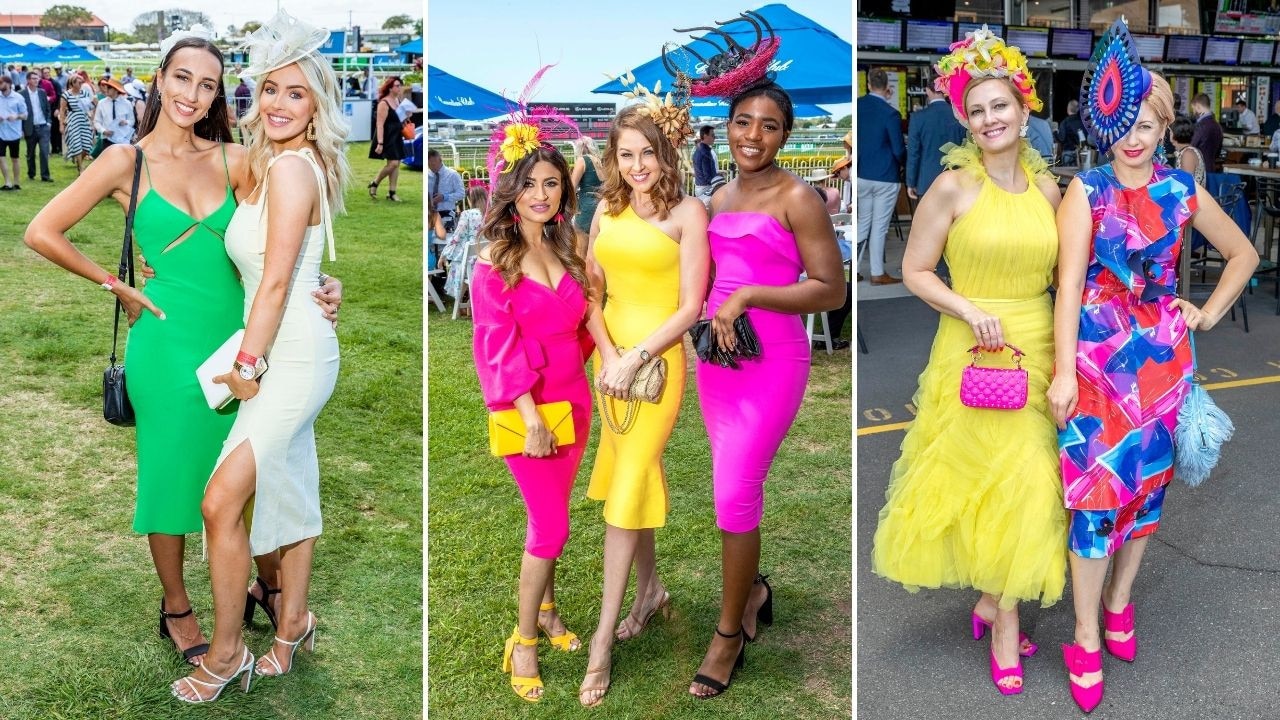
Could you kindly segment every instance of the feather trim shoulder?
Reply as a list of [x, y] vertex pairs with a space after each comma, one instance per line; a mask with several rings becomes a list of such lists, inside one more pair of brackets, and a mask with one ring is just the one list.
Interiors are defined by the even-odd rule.
[[[967, 139], [960, 145], [949, 143], [940, 148], [943, 154], [942, 165], [948, 169], [962, 170], [979, 180], [985, 180], [988, 176], [982, 161], [982, 154], [972, 139]], [[1042, 176], [1051, 177], [1048, 164], [1026, 140], [1020, 140], [1019, 161], [1030, 179], [1035, 180]]]

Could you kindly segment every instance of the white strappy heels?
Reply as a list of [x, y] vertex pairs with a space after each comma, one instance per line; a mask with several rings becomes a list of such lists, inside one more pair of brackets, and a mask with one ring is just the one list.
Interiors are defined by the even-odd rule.
[[289, 647], [287, 668], [283, 667], [277, 659], [274, 648], [262, 657], [275, 672], [265, 671], [262, 666], [255, 667], [256, 674], [265, 677], [279, 676], [288, 673], [292, 668], [294, 655], [300, 645], [304, 645], [306, 651], [314, 652], [316, 632], [316, 620], [313, 613], [308, 612], [308, 620], [307, 629], [301, 637], [294, 641], [287, 640], [279, 636], [275, 636], [274, 642]]
[[[207, 665], [202, 665], [196, 672], [203, 671], [217, 682], [209, 682], [195, 678], [193, 674], [175, 681], [171, 686], [171, 692], [173, 696], [183, 702], [194, 704], [213, 702], [218, 698], [225, 687], [239, 677], [242, 690], [247, 693], [251, 684], [255, 659], [252, 653], [245, 646], [242, 650], [242, 661], [238, 668], [227, 678], [223, 678], [209, 669]], [[188, 689], [194, 694], [196, 698], [189, 698], [178, 692], [181, 683], [186, 683]], [[215, 689], [211, 696], [203, 697], [197, 685]]]

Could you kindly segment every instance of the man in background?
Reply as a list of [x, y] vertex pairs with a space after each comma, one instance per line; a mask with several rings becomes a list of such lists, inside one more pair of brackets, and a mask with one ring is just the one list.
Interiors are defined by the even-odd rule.
[[700, 128], [698, 143], [693, 155], [693, 162], [695, 174], [695, 197], [706, 202], [710, 196], [710, 188], [715, 177], [718, 173], [715, 153], [713, 147], [715, 138], [714, 129], [711, 125], [705, 125]]
[[906, 152], [902, 131], [902, 116], [891, 104], [886, 70], [872, 67], [867, 74], [868, 93], [857, 100], [858, 144], [857, 162], [858, 220], [859, 242], [868, 242], [870, 282], [875, 285], [901, 283], [901, 279], [887, 274], [884, 265], [884, 250], [889, 224], [895, 211], [900, 185], [899, 179]]
[[1211, 111], [1211, 101], [1207, 94], [1201, 93], [1194, 96], [1191, 103], [1192, 112], [1195, 118], [1195, 127], [1192, 139], [1190, 144], [1198, 149], [1205, 161], [1207, 171], [1220, 172], [1221, 168], [1219, 157], [1222, 148], [1223, 134], [1222, 128]]
[[1054, 147], [1053, 130], [1048, 121], [1031, 113], [1028, 119], [1027, 141], [1047, 163], [1052, 164], [1054, 160]]
[[942, 147], [948, 143], [961, 144], [967, 132], [956, 118], [944, 94], [934, 89], [931, 74], [925, 85], [926, 106], [911, 114], [908, 129], [906, 175], [907, 195], [917, 201], [928, 189], [941, 172]]
[[1079, 114], [1079, 100], [1071, 99], [1067, 106], [1067, 115], [1059, 122], [1058, 133], [1058, 139], [1062, 152], [1062, 165], [1076, 166], [1080, 164], [1078, 150], [1086, 135], [1082, 119]]
[[455, 216], [457, 205], [465, 196], [465, 190], [460, 175], [451, 168], [444, 166], [440, 153], [435, 149], [429, 149], [427, 154], [428, 176], [428, 196], [432, 204], [438, 211], [447, 232], [453, 232], [456, 220]]
[[1256, 114], [1248, 108], [1247, 103], [1243, 100], [1239, 100], [1233, 103], [1238, 115], [1237, 124], [1243, 134], [1250, 135], [1261, 134], [1261, 129]]
[[52, 118], [52, 107], [39, 84], [39, 75], [32, 70], [28, 73], [26, 85], [20, 93], [27, 106], [27, 113], [22, 122], [26, 146], [26, 157], [28, 180], [35, 180], [38, 154], [40, 175], [43, 182], [52, 182], [49, 165]]

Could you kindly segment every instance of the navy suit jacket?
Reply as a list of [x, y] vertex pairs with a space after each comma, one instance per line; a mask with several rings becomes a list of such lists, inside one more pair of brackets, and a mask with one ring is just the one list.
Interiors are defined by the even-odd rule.
[[34, 92], [30, 92], [24, 83], [20, 90], [15, 90], [27, 101], [27, 116], [22, 120], [23, 136], [31, 136], [35, 134], [35, 129], [32, 109], [32, 103], [38, 102], [46, 124], [52, 124], [52, 111], [46, 94], [39, 88]]
[[901, 115], [881, 97], [868, 94], [857, 99], [857, 178], [886, 182], [899, 182], [901, 168], [906, 156], [906, 151], [901, 126]]
[[925, 107], [912, 113], [909, 123], [907, 150], [906, 186], [915, 189], [918, 195], [923, 195], [941, 172], [942, 147], [948, 143], [962, 144], [966, 134], [965, 129], [954, 116], [951, 104], [943, 100], [928, 103]]

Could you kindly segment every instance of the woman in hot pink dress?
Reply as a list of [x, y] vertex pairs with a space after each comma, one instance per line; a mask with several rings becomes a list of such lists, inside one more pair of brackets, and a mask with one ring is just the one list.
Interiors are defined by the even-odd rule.
[[[476, 368], [488, 410], [517, 409], [526, 427], [524, 453], [505, 457], [527, 507], [527, 534], [519, 581], [519, 623], [506, 643], [503, 664], [515, 692], [525, 700], [538, 701], [542, 691], [536, 649], [540, 628], [559, 650], [577, 650], [578, 637], [566, 630], [554, 607], [554, 568], [568, 537], [569, 497], [590, 430], [591, 396], [584, 369], [584, 357], [592, 350], [585, 328], [588, 283], [583, 259], [575, 252], [576, 237], [570, 221], [577, 207], [568, 168], [563, 156], [549, 146], [538, 146], [501, 173], [481, 233], [492, 241], [476, 263], [472, 288], [475, 329], [473, 346]], [[536, 411], [536, 405], [568, 400], [572, 408], [575, 442], [557, 448], [553, 434]]]
[[795, 117], [789, 95], [773, 82], [754, 86], [732, 99], [726, 135], [740, 174], [712, 199], [709, 235], [715, 277], [706, 308], [717, 339], [726, 350], [733, 342], [733, 321], [745, 312], [759, 337], [761, 356], [739, 361], [739, 370], [702, 362], [697, 365], [699, 398], [711, 445], [717, 523], [722, 533], [723, 602], [715, 634], [689, 692], [700, 698], [714, 697], [727, 689], [733, 669], [741, 665], [746, 641], [754, 639], [757, 621], [772, 622], [772, 592], [758, 572], [760, 549], [759, 526], [763, 511], [763, 485], [775, 455], [797, 413], [805, 391], [810, 363], [810, 344], [800, 315], [838, 308], [845, 299], [845, 278], [832, 224], [820, 198], [801, 180], [775, 163], [775, 157], [788, 138]]

